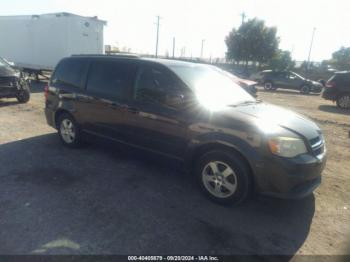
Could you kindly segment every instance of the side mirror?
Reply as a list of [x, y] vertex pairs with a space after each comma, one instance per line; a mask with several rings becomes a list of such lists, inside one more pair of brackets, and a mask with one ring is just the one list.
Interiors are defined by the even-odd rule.
[[179, 93], [174, 93], [170, 94], [167, 94], [166, 97], [166, 104], [172, 107], [179, 107], [184, 103], [185, 97], [183, 94]]

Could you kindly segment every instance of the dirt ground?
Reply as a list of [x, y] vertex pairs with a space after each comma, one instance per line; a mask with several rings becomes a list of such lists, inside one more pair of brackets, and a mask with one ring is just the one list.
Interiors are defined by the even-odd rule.
[[[53, 129], [47, 126], [43, 113], [44, 101], [41, 85], [34, 87], [29, 104], [17, 104], [15, 99], [0, 99], [0, 254], [52, 253], [57, 254], [113, 254], [158, 253], [185, 254], [203, 253], [218, 254], [314, 254], [323, 255], [350, 254], [350, 111], [338, 110], [334, 104], [315, 95], [301, 95], [295, 92], [284, 91], [266, 92], [259, 90], [259, 98], [267, 102], [290, 108], [307, 116], [316, 122], [325, 134], [328, 153], [328, 162], [324, 172], [322, 185], [315, 191], [314, 195], [299, 201], [279, 200], [260, 198], [252, 200], [241, 207], [225, 208], [212, 203], [202, 197], [192, 184], [188, 183], [181, 171], [171, 170], [156, 164], [122, 157], [114, 152], [95, 146], [79, 151], [68, 150], [61, 146]], [[134, 182], [131, 178], [131, 173], [139, 180]], [[120, 170], [118, 180], [115, 175], [115, 170]], [[114, 198], [120, 198], [117, 206]], [[131, 187], [135, 194], [130, 194]], [[57, 175], [62, 173], [64, 178]]]

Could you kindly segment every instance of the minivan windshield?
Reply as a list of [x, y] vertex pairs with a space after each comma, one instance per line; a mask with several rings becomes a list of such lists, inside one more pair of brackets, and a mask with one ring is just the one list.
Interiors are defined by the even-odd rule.
[[296, 77], [304, 80], [305, 78], [298, 74], [294, 72], [291, 72], [292, 75], [296, 76]]
[[169, 65], [170, 69], [174, 71], [195, 93], [200, 103], [211, 109], [218, 109], [227, 106], [236, 106], [240, 104], [254, 103], [256, 100], [248, 93], [236, 83], [226, 74], [216, 67], [207, 65], [178, 65]]

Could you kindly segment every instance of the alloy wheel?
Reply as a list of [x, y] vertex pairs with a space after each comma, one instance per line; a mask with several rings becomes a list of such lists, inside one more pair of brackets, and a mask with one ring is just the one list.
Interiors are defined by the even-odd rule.
[[235, 173], [231, 167], [227, 164], [223, 162], [219, 161], [212, 161], [207, 164], [203, 169], [202, 174], [202, 180], [205, 187], [209, 193], [218, 198], [226, 198], [232, 196], [236, 192], [237, 188], [237, 177]]
[[272, 88], [272, 83], [268, 82], [264, 84], [264, 88], [267, 90], [271, 90]]
[[340, 107], [343, 108], [350, 108], [350, 95], [345, 95], [341, 97], [340, 97], [338, 101]]
[[60, 130], [61, 135], [63, 140], [68, 144], [70, 144], [74, 142], [75, 136], [76, 136], [75, 131], [74, 125], [71, 120], [66, 118], [61, 121]]

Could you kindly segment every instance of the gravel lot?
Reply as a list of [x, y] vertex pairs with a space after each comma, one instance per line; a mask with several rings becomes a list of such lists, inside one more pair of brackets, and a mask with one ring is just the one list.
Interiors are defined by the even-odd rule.
[[350, 254], [350, 139], [348, 133], [350, 129], [350, 112], [339, 110], [330, 102], [313, 95], [305, 96], [289, 91], [260, 92], [258, 96], [265, 101], [291, 108], [306, 115], [317, 122], [325, 133], [328, 149], [328, 163], [323, 175], [323, 182], [314, 195], [299, 201], [282, 200], [258, 197], [238, 207], [225, 207], [214, 204], [201, 195], [193, 181], [178, 165], [124, 149], [100, 144], [93, 144], [79, 150], [69, 150], [62, 146], [54, 130], [46, 125], [43, 111], [44, 101], [41, 84], [33, 87], [32, 100], [27, 104], [17, 104], [15, 99], [1, 99], [0, 104], [0, 254], [200, 254]]

